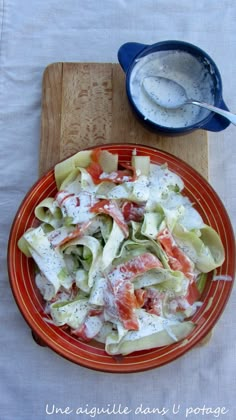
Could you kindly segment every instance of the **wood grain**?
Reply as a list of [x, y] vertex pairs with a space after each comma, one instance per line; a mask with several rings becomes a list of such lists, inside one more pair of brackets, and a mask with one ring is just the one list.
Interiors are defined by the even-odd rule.
[[96, 145], [111, 143], [132, 143], [148, 145], [171, 153], [187, 162], [207, 178], [208, 174], [208, 141], [206, 131], [199, 130], [187, 135], [175, 137], [167, 137], [150, 132], [140, 124], [133, 114], [127, 100], [125, 89], [125, 75], [118, 64], [104, 63], [53, 63], [46, 68], [43, 77], [42, 96], [41, 136], [39, 166], [39, 175], [43, 174], [60, 160], [82, 149]]

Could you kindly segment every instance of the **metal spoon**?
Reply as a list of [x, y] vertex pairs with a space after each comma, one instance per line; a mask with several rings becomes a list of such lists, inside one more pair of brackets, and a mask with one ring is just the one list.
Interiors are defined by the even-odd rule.
[[150, 98], [158, 105], [164, 108], [169, 109], [175, 109], [179, 108], [184, 105], [189, 104], [196, 105], [202, 107], [219, 114], [226, 118], [236, 126], [236, 115], [229, 112], [221, 109], [209, 104], [194, 99], [188, 98], [187, 94], [184, 88], [176, 82], [170, 79], [162, 77], [154, 76], [148, 76], [144, 78], [142, 83], [145, 91]]

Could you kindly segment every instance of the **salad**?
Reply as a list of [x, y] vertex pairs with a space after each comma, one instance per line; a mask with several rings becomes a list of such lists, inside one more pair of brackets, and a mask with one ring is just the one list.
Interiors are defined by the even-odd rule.
[[184, 338], [196, 327], [191, 318], [202, 304], [200, 298], [206, 282], [207, 273], [222, 265], [225, 257], [223, 245], [217, 232], [205, 223], [184, 192], [184, 183], [180, 177], [168, 169], [167, 165], [152, 164], [149, 156], [137, 156], [134, 148], [131, 161], [127, 164], [120, 165], [118, 155], [99, 149], [80, 152], [56, 165], [54, 171], [58, 191], [55, 197], [47, 197], [35, 209], [35, 216], [40, 222], [38, 226], [28, 229], [19, 240], [18, 246], [27, 257], [33, 258], [36, 264], [35, 282], [45, 302], [45, 321], [67, 330], [76, 338], [87, 341], [94, 340], [104, 344], [106, 352], [111, 355], [125, 355], [136, 351], [168, 345]]

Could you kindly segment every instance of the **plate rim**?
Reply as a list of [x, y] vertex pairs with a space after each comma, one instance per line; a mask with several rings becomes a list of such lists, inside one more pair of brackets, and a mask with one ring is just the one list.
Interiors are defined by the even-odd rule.
[[[22, 309], [22, 302], [20, 302], [15, 288], [11, 263], [11, 256], [14, 248], [13, 243], [14, 235], [20, 213], [36, 188], [52, 177], [56, 188], [54, 176], [54, 166], [49, 170], [34, 183], [25, 195], [19, 206], [12, 223], [8, 242], [7, 259], [9, 281], [15, 301], [21, 313], [33, 332], [51, 349], [61, 356], [74, 363], [94, 370], [113, 373], [132, 373], [139, 372], [159, 367], [171, 362], [182, 356], [204, 339], [218, 321], [224, 311], [231, 294], [234, 282], [234, 276], [227, 286], [227, 296], [225, 299], [220, 311], [218, 310], [217, 315], [205, 328], [203, 332], [189, 344], [183, 345], [181, 350], [181, 345], [178, 345], [179, 352], [169, 359], [156, 363], [155, 360], [142, 362], [140, 366], [131, 365], [124, 363], [118, 358], [111, 357], [115, 361], [109, 366], [98, 366], [96, 361], [91, 360], [90, 362], [81, 360], [75, 360], [75, 358], [64, 354], [62, 349], [60, 350], [57, 343], [51, 341], [44, 331], [35, 330], [34, 322], [30, 320]], [[234, 257], [233, 266], [235, 272], [235, 245], [233, 228], [227, 211], [220, 197], [207, 180], [194, 168], [186, 162], [178, 157], [168, 152], [149, 146], [133, 143], [119, 143], [115, 143], [103, 144], [90, 147], [82, 150], [89, 150], [98, 149], [114, 151], [113, 149], [127, 147], [131, 155], [133, 148], [146, 150], [152, 152], [156, 155], [160, 154], [174, 160], [180, 164], [180, 167], [184, 167], [192, 173], [197, 174], [198, 178], [202, 180], [203, 184], [207, 185], [214, 197], [220, 204], [227, 222], [227, 227], [230, 232], [230, 238], [234, 246], [232, 250]], [[152, 349], [142, 352], [147, 353], [152, 353], [156, 349]], [[127, 361], [129, 356], [125, 356]], [[175, 344], [183, 343], [182, 341]], [[141, 353], [137, 351], [135, 354]], [[68, 158], [60, 160], [63, 161]], [[167, 347], [174, 347], [172, 345]], [[75, 154], [74, 152], [71, 156]]]

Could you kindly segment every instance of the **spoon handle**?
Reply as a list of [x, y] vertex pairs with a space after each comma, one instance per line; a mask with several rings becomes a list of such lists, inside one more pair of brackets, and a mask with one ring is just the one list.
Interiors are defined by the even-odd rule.
[[219, 108], [209, 104], [203, 102], [199, 102], [195, 100], [190, 100], [189, 103], [202, 107], [219, 114], [226, 118], [232, 123], [235, 125], [236, 125], [236, 114], [234, 114], [230, 112]]

